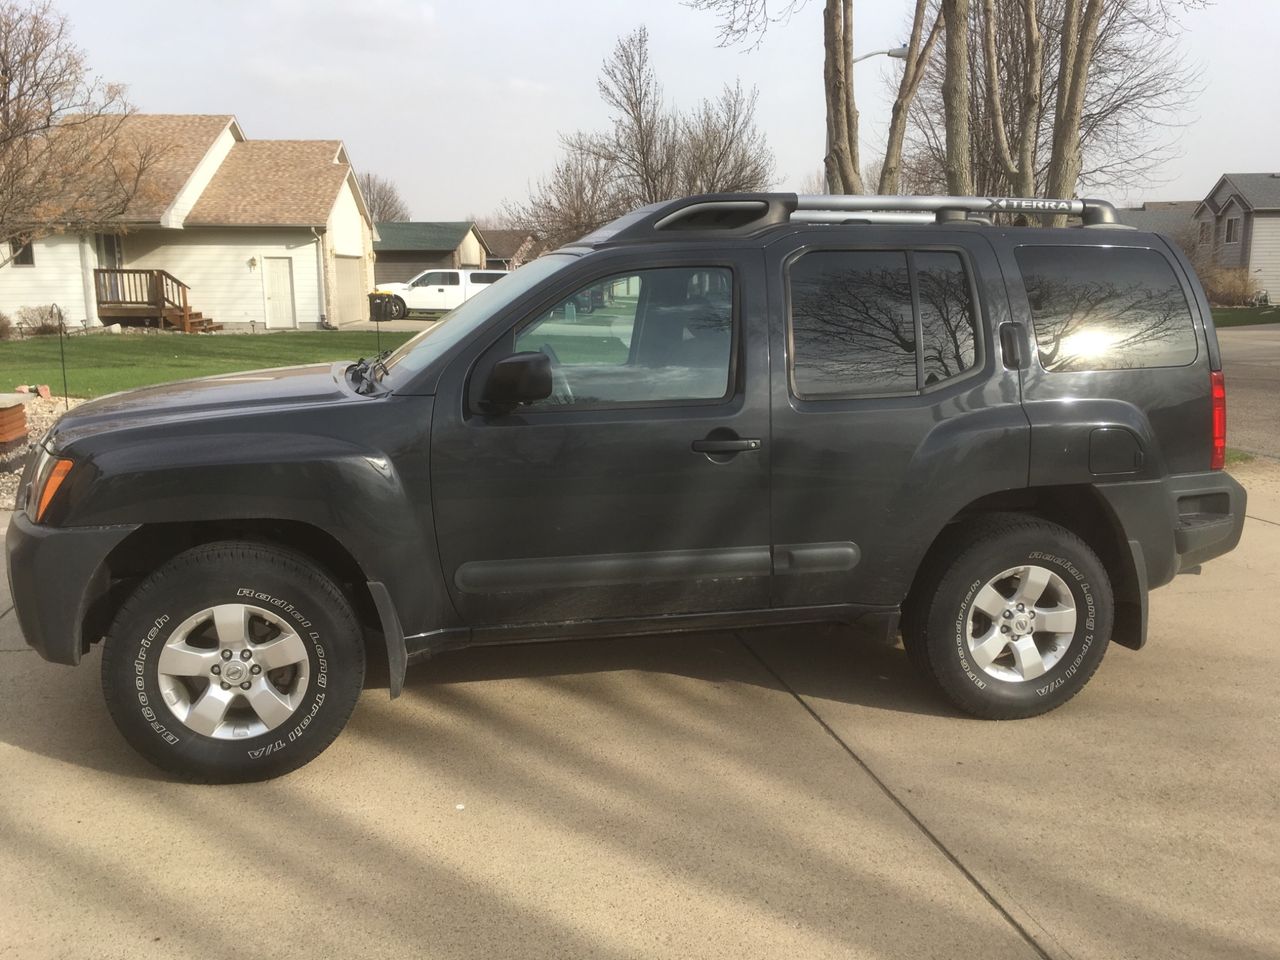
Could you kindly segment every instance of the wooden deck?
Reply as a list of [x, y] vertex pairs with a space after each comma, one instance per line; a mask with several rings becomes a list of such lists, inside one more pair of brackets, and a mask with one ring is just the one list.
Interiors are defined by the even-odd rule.
[[189, 333], [214, 331], [222, 328], [190, 307], [190, 288], [166, 271], [142, 269], [94, 269], [94, 282], [98, 315], [103, 324], [119, 323], [123, 326], [149, 326], [164, 329], [174, 329]]

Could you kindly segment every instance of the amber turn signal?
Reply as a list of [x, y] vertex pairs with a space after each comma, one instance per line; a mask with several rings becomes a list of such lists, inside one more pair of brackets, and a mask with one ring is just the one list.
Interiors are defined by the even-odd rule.
[[38, 504], [35, 514], [35, 522], [40, 522], [47, 508], [68, 475], [73, 465], [73, 461], [69, 459], [58, 459], [52, 467], [39, 494]]

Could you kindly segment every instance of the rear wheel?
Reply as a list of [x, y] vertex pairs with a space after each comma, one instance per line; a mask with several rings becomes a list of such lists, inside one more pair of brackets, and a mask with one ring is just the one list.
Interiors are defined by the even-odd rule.
[[1033, 518], [1002, 516], [973, 523], [926, 572], [904, 623], [904, 641], [913, 662], [960, 708], [983, 718], [1010, 719], [1043, 714], [1066, 702], [1083, 688], [1103, 658], [1113, 622], [1112, 589], [1104, 567], [1089, 546], [1061, 526]]
[[146, 579], [122, 607], [104, 643], [102, 678], [108, 708], [122, 734], [142, 755], [162, 769], [186, 778], [211, 782], [235, 782], [267, 779], [298, 768], [322, 752], [343, 728], [363, 687], [365, 661], [360, 629], [349, 604], [332, 581], [299, 555], [256, 544], [231, 542], [201, 546], [179, 555]]

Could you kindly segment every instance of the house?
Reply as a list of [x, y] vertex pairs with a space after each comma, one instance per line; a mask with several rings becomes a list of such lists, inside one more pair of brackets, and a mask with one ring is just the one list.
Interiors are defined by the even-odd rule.
[[1273, 299], [1280, 291], [1280, 173], [1232, 173], [1222, 175], [1211, 191], [1197, 206], [1193, 215], [1197, 244], [1208, 252], [1215, 267], [1242, 270], [1255, 289], [1269, 291]]
[[487, 268], [490, 250], [485, 239], [473, 221], [451, 221], [447, 222], [381, 222], [376, 225], [378, 237], [374, 242], [376, 283], [406, 282], [427, 268]]
[[147, 172], [136, 202], [107, 231], [91, 236], [56, 232], [24, 246], [0, 272], [0, 311], [13, 315], [21, 307], [58, 303], [68, 324], [108, 324], [166, 326], [191, 331], [237, 325], [283, 330], [366, 320], [368, 291], [373, 288], [373, 225], [343, 144], [337, 140], [249, 140], [231, 115], [135, 115], [125, 121], [121, 135], [155, 148], [157, 159]]
[[535, 256], [535, 238], [529, 231], [509, 229], [485, 229], [484, 234], [490, 253], [487, 259], [487, 267], [495, 269], [514, 270]]
[[1193, 229], [1193, 219], [1199, 201], [1195, 200], [1148, 202], [1136, 208], [1122, 208], [1117, 211], [1117, 219], [1122, 223], [1140, 230], [1159, 233], [1181, 242], [1187, 241]]

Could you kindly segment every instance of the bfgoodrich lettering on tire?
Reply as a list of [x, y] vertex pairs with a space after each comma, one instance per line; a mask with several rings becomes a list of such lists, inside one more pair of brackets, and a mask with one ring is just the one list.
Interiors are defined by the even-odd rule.
[[1058, 525], [1032, 518], [1001, 516], [973, 522], [952, 543], [952, 548], [923, 571], [911, 616], [905, 618], [904, 639], [913, 660], [961, 709], [983, 718], [1010, 719], [1042, 714], [1066, 702], [1083, 688], [1103, 658], [1113, 623], [1112, 589], [1104, 567], [1087, 543]]
[[158, 767], [185, 778], [213, 782], [265, 780], [297, 768], [321, 753], [342, 730], [363, 687], [365, 660], [360, 628], [341, 591], [306, 559], [292, 553], [252, 543], [226, 542], [201, 546], [179, 555], [146, 579], [122, 607], [104, 643], [102, 678], [107, 704], [114, 721], [129, 743]]

